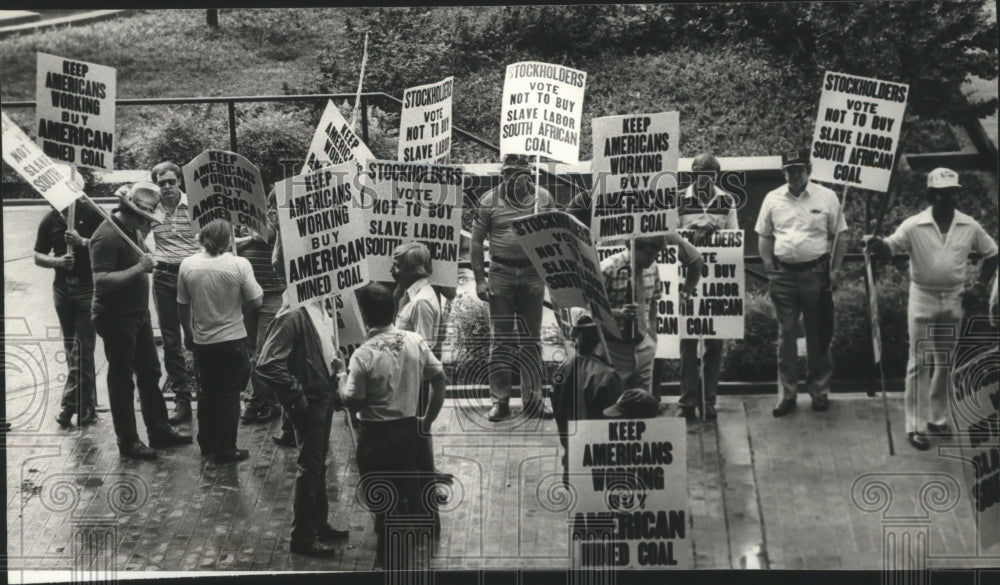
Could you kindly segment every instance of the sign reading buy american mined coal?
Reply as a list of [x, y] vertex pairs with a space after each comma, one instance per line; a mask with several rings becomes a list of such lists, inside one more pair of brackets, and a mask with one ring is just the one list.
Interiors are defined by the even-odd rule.
[[679, 149], [679, 112], [664, 113], [603, 117], [593, 119], [593, 170], [594, 192], [591, 230], [597, 240], [654, 235], [668, 233], [671, 225], [677, 226], [675, 198]]
[[500, 144], [501, 156], [511, 154], [538, 155], [569, 164], [577, 164], [579, 160], [580, 129], [586, 76], [585, 72], [558, 65], [536, 62], [523, 62], [507, 65], [503, 90]]
[[196, 233], [213, 220], [219, 218], [227, 220], [233, 224], [245, 226], [261, 234], [270, 234], [266, 216], [266, 198], [259, 170], [247, 158], [235, 153], [219, 150], [209, 150], [200, 154], [182, 168], [189, 202], [192, 230]]
[[69, 59], [43, 53], [37, 53], [36, 114], [38, 122], [38, 143], [48, 157], [77, 165], [107, 171], [114, 171], [116, 69], [106, 66]]
[[646, 419], [589, 420], [571, 421], [568, 454], [570, 483], [578, 497], [572, 512], [573, 568], [684, 569], [691, 568], [692, 547], [687, 537], [688, 519], [688, 490], [686, 456], [686, 427], [683, 419], [661, 417]]
[[909, 89], [908, 85], [826, 71], [824, 78], [811, 151], [812, 179], [849, 185], [883, 192], [887, 191], [894, 164]]
[[337, 165], [349, 161], [356, 161], [359, 173], [363, 171], [363, 164], [374, 157], [365, 143], [357, 136], [332, 100], [329, 100], [315, 132], [307, 153], [303, 173], [333, 164]]
[[358, 196], [357, 165], [353, 160], [280, 181], [275, 185], [281, 241], [286, 279], [291, 295], [290, 301], [293, 308], [336, 293], [344, 294], [368, 282], [368, 265], [366, 261], [365, 239], [362, 231], [363, 213], [357, 203]]

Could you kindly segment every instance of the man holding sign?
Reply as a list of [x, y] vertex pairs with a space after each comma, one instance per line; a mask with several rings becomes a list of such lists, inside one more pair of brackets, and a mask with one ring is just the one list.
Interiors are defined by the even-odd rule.
[[846, 240], [835, 235], [848, 229], [836, 195], [832, 190], [809, 181], [811, 167], [808, 150], [800, 150], [782, 154], [782, 166], [787, 183], [767, 194], [762, 204], [755, 229], [759, 236], [759, 250], [769, 278], [769, 290], [779, 323], [778, 355], [779, 377], [779, 402], [771, 413], [776, 417], [784, 416], [795, 409], [798, 379], [796, 334], [801, 313], [804, 322], [808, 355], [807, 388], [812, 398], [812, 409], [823, 412], [829, 407], [828, 393], [833, 371], [831, 348], [834, 321], [832, 291], [838, 284]]
[[[493, 404], [488, 416], [492, 423], [510, 418], [511, 368], [526, 363], [537, 368], [541, 367], [540, 331], [544, 296], [544, 282], [525, 253], [512, 227], [513, 221], [535, 214], [537, 201], [538, 212], [555, 208], [553, 199], [547, 190], [536, 186], [529, 172], [527, 158], [521, 155], [508, 155], [502, 167], [501, 184], [481, 197], [471, 240], [471, 261], [478, 298], [490, 304], [492, 342], [490, 352], [490, 388]], [[541, 371], [530, 372], [521, 366], [522, 398], [525, 413], [547, 417], [541, 398]], [[483, 241], [488, 238], [490, 242], [490, 269], [488, 282], [484, 270]], [[511, 345], [516, 323], [519, 342], [531, 356], [519, 359], [517, 347]]]
[[[701, 153], [692, 161], [692, 169], [695, 176], [691, 184], [681, 197], [678, 212], [680, 229], [696, 230], [694, 245], [702, 245], [717, 230], [739, 229], [737, 215], [737, 201], [732, 195], [720, 189], [715, 183], [713, 175], [722, 169], [718, 161], [711, 153]], [[680, 369], [681, 394], [678, 415], [687, 418], [693, 417], [695, 408], [700, 404], [699, 395], [702, 382], [704, 383], [704, 420], [713, 420], [717, 418], [715, 407], [718, 381], [722, 358], [723, 339], [703, 338], [704, 350], [701, 369], [697, 355], [699, 339], [688, 338], [680, 341], [681, 362]]]
[[[961, 188], [957, 172], [939, 167], [928, 175], [927, 198], [931, 206], [906, 220], [885, 240], [874, 236], [867, 243], [884, 262], [890, 260], [891, 254], [910, 253], [911, 272], [908, 311], [908, 326], [910, 346], [905, 389], [906, 427], [909, 441], [915, 449], [928, 450], [930, 445], [924, 429], [941, 436], [951, 436], [948, 424], [948, 384], [951, 361], [942, 356], [952, 356], [964, 309], [986, 300], [988, 284], [998, 269], [998, 245], [973, 218], [955, 209], [955, 199]], [[977, 284], [968, 289], [964, 289], [969, 253], [974, 251], [984, 255]]]

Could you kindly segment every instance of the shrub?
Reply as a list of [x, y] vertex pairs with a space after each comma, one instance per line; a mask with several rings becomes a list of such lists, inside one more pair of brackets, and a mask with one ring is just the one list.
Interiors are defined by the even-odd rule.
[[245, 156], [260, 169], [265, 190], [269, 189], [273, 184], [299, 172], [315, 128], [306, 124], [299, 117], [289, 112], [276, 111], [266, 106], [260, 106], [247, 110], [237, 128], [237, 142], [239, 154]]

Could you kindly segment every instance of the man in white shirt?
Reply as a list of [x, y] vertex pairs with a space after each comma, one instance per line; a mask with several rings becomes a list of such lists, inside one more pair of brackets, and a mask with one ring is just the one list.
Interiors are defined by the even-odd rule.
[[[955, 209], [955, 199], [961, 188], [957, 172], [944, 168], [937, 168], [928, 175], [927, 194], [930, 207], [904, 221], [890, 237], [883, 239], [875, 237], [868, 240], [868, 247], [883, 260], [889, 260], [892, 254], [909, 253], [911, 279], [908, 307], [908, 328], [910, 343], [905, 389], [906, 430], [910, 444], [916, 449], [927, 450], [931, 446], [923, 429], [940, 436], [951, 436], [948, 424], [948, 383], [950, 379], [950, 360], [958, 336], [964, 308], [982, 303], [986, 298], [988, 285], [998, 267], [998, 245], [973, 218]], [[977, 283], [965, 290], [968, 256], [972, 251], [984, 255]]]
[[769, 278], [769, 290], [779, 324], [778, 355], [778, 376], [779, 402], [771, 413], [776, 417], [784, 416], [795, 409], [798, 379], [796, 334], [800, 315], [804, 324], [808, 357], [806, 387], [812, 398], [812, 409], [824, 412], [829, 406], [828, 393], [833, 371], [831, 348], [834, 320], [832, 294], [840, 279], [840, 270], [846, 243], [845, 239], [835, 237], [848, 229], [838, 199], [832, 190], [809, 181], [811, 170], [808, 149], [782, 154], [782, 166], [787, 183], [767, 194], [762, 204], [755, 229], [759, 236], [759, 251]]

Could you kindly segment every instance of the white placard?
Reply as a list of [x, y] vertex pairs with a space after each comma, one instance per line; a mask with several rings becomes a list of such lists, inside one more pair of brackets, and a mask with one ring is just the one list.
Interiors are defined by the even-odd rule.
[[530, 61], [507, 65], [503, 93], [500, 142], [501, 157], [510, 154], [537, 155], [569, 164], [578, 164], [583, 101], [587, 73], [559, 65]]
[[350, 161], [356, 161], [359, 174], [363, 172], [363, 166], [365, 162], [374, 158], [366, 144], [357, 136], [332, 100], [329, 100], [312, 139], [302, 171], [302, 173], [331, 165], [337, 165]]
[[400, 122], [397, 160], [404, 162], [419, 162], [435, 164], [447, 164], [450, 158], [452, 133], [451, 129], [454, 77], [448, 77], [440, 82], [407, 89], [404, 93]]
[[6, 114], [2, 112], [2, 158], [8, 164], [29, 184], [47, 200], [52, 206], [61, 211], [71, 204], [84, 193], [82, 189], [71, 177], [71, 172], [65, 165], [55, 162], [40, 149]]
[[270, 234], [266, 214], [266, 197], [259, 169], [244, 156], [224, 150], [208, 150], [195, 157], [182, 169], [190, 211], [190, 219], [193, 233], [197, 233], [211, 221], [218, 218], [224, 219], [235, 225], [245, 226], [262, 235]]
[[[742, 339], [744, 335], [745, 290], [744, 251], [744, 230], [717, 230], [704, 242], [698, 242], [698, 250], [702, 255], [704, 262], [699, 282], [689, 301], [681, 304], [680, 334], [682, 338]], [[679, 235], [691, 242], [696, 242], [696, 230], [678, 230]], [[686, 266], [680, 265], [678, 269], [682, 283], [686, 273]]]

